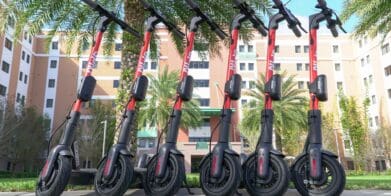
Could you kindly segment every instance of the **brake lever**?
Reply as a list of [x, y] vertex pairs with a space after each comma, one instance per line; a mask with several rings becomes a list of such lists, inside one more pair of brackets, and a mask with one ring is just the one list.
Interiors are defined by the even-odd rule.
[[334, 10], [333, 13], [334, 14], [336, 18], [336, 22], [338, 26], [341, 30], [342, 31], [345, 33], [347, 33], [347, 31], [343, 28], [342, 23], [340, 19], [336, 13], [335, 12]]

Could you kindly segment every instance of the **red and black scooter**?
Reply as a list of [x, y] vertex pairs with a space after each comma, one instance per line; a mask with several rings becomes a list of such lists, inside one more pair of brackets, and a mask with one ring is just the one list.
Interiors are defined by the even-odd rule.
[[261, 133], [254, 153], [252, 153], [242, 166], [243, 168], [243, 180], [247, 190], [252, 195], [282, 195], [287, 191], [289, 180], [289, 170], [288, 166], [284, 160], [284, 155], [280, 152], [273, 148], [272, 142], [273, 130], [273, 124], [274, 114], [271, 102], [281, 100], [281, 76], [278, 74], [273, 74], [274, 64], [274, 55], [276, 35], [279, 23], [286, 20], [288, 26], [294, 33], [298, 37], [302, 36], [299, 27], [305, 32], [306, 32], [301, 26], [300, 21], [293, 15], [289, 9], [284, 6], [280, 0], [273, 0], [275, 5], [272, 7], [278, 9], [278, 12], [270, 17], [268, 30], [268, 41], [265, 78], [265, 85], [264, 108], [261, 113]]
[[121, 122], [122, 122], [119, 137], [117, 143], [113, 145], [106, 156], [101, 161], [98, 167], [94, 182], [96, 194], [101, 195], [122, 195], [126, 192], [133, 177], [133, 166], [131, 163], [132, 154], [128, 151], [127, 147], [130, 139], [129, 135], [136, 117], [136, 105], [138, 101], [144, 101], [148, 84], [148, 80], [146, 76], [142, 75], [144, 62], [149, 46], [152, 34], [157, 24], [162, 23], [167, 27], [169, 31], [182, 38], [185, 36], [176, 26], [168, 21], [160, 12], [156, 10], [144, 1], [140, 0], [144, 7], [150, 14], [146, 21], [146, 26], [143, 45], [140, 52], [134, 80], [131, 89], [131, 96], [127, 105], [126, 110], [123, 115]]
[[177, 150], [176, 146], [182, 111], [182, 102], [191, 100], [193, 88], [193, 77], [188, 74], [190, 59], [194, 44], [195, 36], [200, 24], [206, 22], [215, 33], [222, 39], [223, 39], [227, 36], [210, 17], [200, 10], [199, 6], [191, 0], [186, 0], [186, 2], [196, 14], [191, 20], [187, 42], [180, 78], [180, 82], [178, 86], [176, 98], [169, 122], [166, 142], [159, 149], [157, 153], [147, 164], [147, 171], [143, 183], [144, 190], [147, 195], [157, 195], [168, 196], [175, 195], [178, 191], [185, 179], [185, 173], [184, 156], [181, 152]]
[[[319, 101], [327, 101], [328, 97], [327, 90], [327, 81], [325, 75], [318, 75], [317, 56], [317, 32], [319, 25], [322, 21], [327, 21], [327, 26], [334, 37], [338, 37], [337, 24], [343, 32], [342, 24], [338, 17], [332, 9], [328, 8], [326, 2], [323, 0], [318, 0], [317, 8], [321, 9], [320, 13], [314, 14], [309, 17], [309, 21], [310, 33], [309, 38], [310, 50], [309, 54], [310, 64], [310, 91], [310, 109], [308, 112], [308, 119], [309, 131], [304, 148], [304, 152], [296, 158], [295, 162], [291, 165], [291, 175], [296, 188], [302, 195], [322, 195], [331, 196], [340, 195], [344, 188], [346, 179], [344, 170], [341, 165], [337, 160], [337, 155], [322, 148], [321, 115], [318, 105]], [[333, 19], [333, 15], [335, 15], [335, 19]]]
[[103, 7], [91, 0], [82, 0], [100, 15], [99, 30], [98, 34], [96, 36], [89, 58], [86, 72], [77, 93], [77, 99], [74, 104], [70, 113], [66, 120], [67, 122], [65, 130], [63, 133], [59, 144], [50, 151], [45, 164], [40, 174], [36, 189], [36, 195], [49, 196], [57, 196], [61, 194], [65, 188], [69, 180], [71, 174], [72, 168], [73, 153], [71, 149], [72, 144], [74, 141], [75, 130], [80, 116], [80, 110], [82, 103], [90, 101], [92, 97], [96, 83], [95, 78], [91, 75], [102, 39], [104, 33], [111, 22], [117, 23], [124, 30], [138, 37], [142, 37], [137, 31], [130, 27], [123, 21], [119, 19], [111, 12], [103, 8]]
[[215, 196], [220, 195], [231, 195], [235, 194], [241, 181], [241, 165], [239, 155], [229, 147], [229, 136], [231, 128], [232, 115], [231, 102], [239, 99], [241, 94], [241, 85], [242, 79], [240, 75], [236, 73], [236, 53], [239, 36], [239, 31], [243, 22], [250, 21], [255, 29], [257, 29], [263, 36], [267, 36], [267, 29], [261, 20], [256, 16], [254, 11], [245, 2], [239, 1], [235, 1], [236, 7], [240, 9], [241, 13], [235, 16], [231, 25], [231, 42], [229, 51], [228, 62], [224, 92], [224, 104], [221, 113], [219, 125], [219, 138], [217, 143], [214, 147], [212, 152], [208, 153], [202, 160], [200, 164], [200, 179], [203, 192], [207, 195], [211, 195]]

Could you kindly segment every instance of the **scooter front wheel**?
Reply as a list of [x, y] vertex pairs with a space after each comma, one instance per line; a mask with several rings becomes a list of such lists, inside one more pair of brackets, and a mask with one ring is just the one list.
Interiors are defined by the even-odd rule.
[[36, 189], [36, 195], [41, 196], [59, 196], [64, 190], [69, 181], [72, 169], [72, 158], [70, 157], [62, 156], [58, 156], [57, 160], [54, 163], [54, 165], [53, 170], [51, 176], [47, 179], [49, 180], [45, 181], [39, 175], [39, 178]]
[[103, 174], [105, 165], [107, 158], [103, 159], [98, 167], [98, 170], [95, 176], [94, 182], [95, 188], [95, 193], [98, 195], [112, 196], [123, 195], [127, 190], [131, 181], [133, 174], [133, 167], [130, 160], [130, 157], [126, 156], [120, 154], [114, 164], [113, 175], [108, 179], [104, 178]]
[[166, 165], [166, 170], [163, 177], [156, 177], [155, 172], [156, 165], [159, 157], [155, 155], [147, 164], [147, 170], [146, 175], [143, 181], [143, 185], [144, 189], [146, 195], [151, 195], [168, 196], [175, 195], [179, 190], [185, 177], [185, 169], [184, 164], [183, 157], [178, 155], [170, 154], [168, 158], [167, 167]]
[[235, 195], [236, 191], [240, 184], [241, 175], [240, 162], [239, 158], [233, 155], [228, 154], [224, 154], [224, 160], [223, 158], [222, 168], [223, 166], [221, 177], [217, 179], [212, 177], [210, 173], [211, 167], [211, 154], [208, 154], [205, 160], [200, 167], [200, 176], [201, 186], [204, 193], [209, 196], [217, 196], [224, 195], [226, 196], [231, 195]]
[[275, 154], [270, 154], [269, 171], [269, 175], [264, 179], [259, 178], [257, 174], [257, 162], [256, 155], [252, 154], [243, 165], [243, 181], [248, 192], [252, 195], [259, 195], [272, 196], [283, 195], [286, 191], [288, 187], [289, 179], [289, 170], [287, 165], [283, 159], [279, 156], [273, 155]]
[[292, 165], [291, 170], [292, 179], [297, 190], [303, 195], [316, 195], [335, 196], [339, 195], [343, 192], [346, 181], [345, 173], [343, 168], [335, 158], [324, 154], [322, 154], [322, 164], [323, 174], [320, 180], [311, 180], [309, 172], [309, 160], [308, 155], [303, 155], [297, 159], [294, 165]]

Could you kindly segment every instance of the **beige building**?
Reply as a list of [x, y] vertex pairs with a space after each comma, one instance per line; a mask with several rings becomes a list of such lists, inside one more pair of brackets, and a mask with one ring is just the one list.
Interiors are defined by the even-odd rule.
[[[83, 69], [86, 65], [89, 49], [86, 49], [80, 57], [73, 50], [70, 55], [66, 53], [66, 36], [62, 34], [55, 35], [47, 50], [45, 43], [45, 34], [32, 37], [25, 34], [15, 42], [12, 36], [12, 27], [8, 32], [1, 36], [0, 59], [1, 64], [0, 77], [0, 98], [16, 104], [24, 104], [35, 107], [50, 120], [51, 127], [57, 127], [63, 120], [76, 96], [76, 90], [83, 75]], [[345, 94], [358, 97], [362, 100], [367, 94], [371, 99], [369, 126], [374, 130], [382, 124], [389, 124], [391, 108], [391, 92], [390, 35], [382, 44], [378, 38], [372, 40], [368, 39], [354, 40], [347, 34], [334, 39], [327, 30], [321, 29], [318, 40], [318, 61], [319, 73], [327, 75], [328, 81], [329, 101], [323, 104], [326, 112], [339, 112], [337, 98], [338, 89], [342, 88]], [[178, 142], [178, 147], [185, 155], [187, 172], [197, 171], [197, 163], [208, 151], [206, 143], [211, 135], [211, 130], [217, 123], [219, 119], [219, 113], [223, 100], [222, 90], [224, 86], [228, 52], [228, 48], [222, 45], [220, 58], [206, 53], [206, 57], [200, 56], [197, 51], [193, 52], [189, 72], [195, 79], [195, 93], [203, 111], [204, 121], [200, 128], [180, 131]], [[297, 88], [307, 88], [308, 76], [308, 36], [304, 35], [300, 38], [296, 38], [291, 32], [283, 28], [277, 35], [275, 61], [277, 70], [287, 70], [289, 74], [297, 74]], [[98, 63], [93, 71], [97, 84], [93, 98], [105, 101], [113, 105], [119, 83], [121, 46], [121, 40], [117, 39], [113, 53], [109, 56], [104, 56], [102, 49], [97, 58]], [[246, 89], [253, 88], [253, 83], [265, 69], [267, 39], [255, 33], [253, 39], [248, 43], [240, 41], [238, 45], [237, 68], [243, 79], [242, 88]], [[157, 74], [163, 67], [168, 66], [170, 70], [179, 69], [182, 61], [181, 55], [177, 53], [173, 42], [165, 29], [159, 29], [156, 33], [159, 38], [158, 43], [159, 55], [158, 60], [152, 60], [148, 58], [145, 64], [145, 72]], [[249, 97], [243, 96], [236, 104], [235, 112], [231, 134], [232, 147], [239, 153], [243, 152], [240, 131], [237, 126], [240, 120], [242, 105], [249, 101]], [[156, 131], [152, 129], [139, 131], [138, 141], [139, 153], [147, 152], [154, 153], [156, 142]], [[351, 156], [349, 136], [343, 134], [340, 126], [336, 126], [338, 151], [342, 161]], [[81, 123], [91, 119], [84, 108]], [[378, 164], [389, 164], [389, 160], [382, 159]], [[213, 142], [218, 136], [217, 132], [213, 136]], [[0, 169], [6, 169], [6, 162]], [[350, 164], [345, 162], [346, 167]]]

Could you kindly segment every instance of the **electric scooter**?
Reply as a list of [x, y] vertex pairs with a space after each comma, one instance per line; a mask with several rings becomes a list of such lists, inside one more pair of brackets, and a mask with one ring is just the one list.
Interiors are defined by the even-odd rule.
[[147, 165], [147, 171], [143, 183], [145, 194], [150, 195], [157, 195], [168, 196], [175, 195], [178, 191], [185, 179], [184, 155], [178, 150], [176, 146], [182, 111], [182, 102], [191, 100], [193, 88], [193, 77], [188, 74], [190, 59], [194, 44], [195, 35], [201, 23], [206, 22], [215, 33], [222, 39], [223, 39], [227, 36], [208, 15], [201, 11], [200, 7], [194, 2], [191, 0], [186, 0], [186, 2], [189, 6], [196, 14], [191, 20], [189, 30], [190, 31], [187, 37], [187, 44], [184, 56], [180, 78], [174, 105], [169, 121], [166, 141], [158, 150], [157, 154], [153, 156]]
[[261, 133], [258, 140], [255, 152], [251, 154], [243, 165], [243, 181], [248, 192], [252, 195], [282, 195], [287, 191], [289, 180], [289, 169], [284, 159], [283, 153], [273, 148], [272, 142], [274, 113], [271, 102], [281, 100], [281, 76], [278, 74], [273, 74], [274, 62], [274, 54], [276, 34], [280, 22], [286, 21], [288, 26], [294, 33], [298, 37], [302, 36], [299, 27], [300, 27], [302, 31], [306, 32], [301, 26], [300, 21], [293, 15], [289, 9], [284, 6], [280, 0], [273, 0], [275, 5], [272, 7], [278, 9], [278, 12], [270, 17], [269, 23], [267, 57], [266, 61], [264, 108], [261, 113]]
[[121, 122], [122, 122], [119, 137], [117, 143], [113, 145], [106, 156], [101, 161], [98, 167], [94, 182], [96, 195], [123, 195], [129, 187], [129, 182], [131, 182], [133, 177], [133, 166], [131, 162], [133, 155], [128, 151], [127, 146], [129, 143], [130, 138], [129, 136], [133, 126], [137, 112], [136, 107], [137, 102], [142, 101], [145, 99], [148, 84], [148, 80], [146, 76], [142, 75], [144, 62], [145, 60], [152, 34], [157, 24], [162, 23], [167, 27], [169, 31], [182, 38], [185, 36], [176, 26], [168, 21], [160, 12], [156, 10], [147, 3], [141, 0], [144, 7], [150, 14], [146, 21], [147, 26], [146, 26], [143, 45], [140, 52], [135, 75], [131, 89], [131, 96], [127, 105], [126, 110], [123, 115]]
[[83, 2], [87, 4], [100, 15], [99, 30], [98, 34], [96, 36], [89, 58], [86, 72], [77, 93], [77, 99], [73, 105], [70, 114], [63, 123], [67, 123], [59, 144], [50, 151], [45, 164], [39, 176], [39, 177], [36, 189], [36, 195], [49, 196], [57, 196], [61, 194], [65, 188], [69, 180], [72, 169], [72, 161], [74, 156], [71, 147], [74, 140], [75, 131], [80, 115], [80, 110], [82, 103], [90, 101], [92, 97], [96, 83], [96, 79], [92, 76], [92, 72], [103, 36], [104, 33], [111, 22], [117, 23], [121, 28], [137, 37], [141, 37], [141, 35], [135, 30], [129, 26], [123, 21], [119, 19], [111, 12], [105, 9], [100, 5], [91, 0], [83, 0]]
[[224, 104], [221, 113], [219, 125], [219, 138], [217, 144], [214, 146], [213, 151], [208, 153], [202, 160], [200, 164], [200, 179], [203, 192], [207, 195], [211, 195], [215, 196], [220, 195], [232, 195], [236, 193], [241, 181], [241, 164], [239, 155], [229, 147], [229, 136], [231, 128], [232, 115], [231, 102], [239, 99], [241, 94], [241, 87], [242, 79], [240, 75], [236, 73], [236, 52], [239, 35], [239, 31], [243, 22], [250, 21], [255, 29], [257, 29], [263, 36], [267, 36], [267, 28], [259, 18], [255, 14], [254, 10], [248, 6], [247, 2], [239, 1], [234, 1], [237, 8], [239, 8], [241, 13], [235, 16], [231, 25], [231, 40], [229, 52], [225, 86], [224, 91]]
[[[308, 119], [309, 131], [303, 152], [295, 160], [291, 167], [291, 175], [296, 188], [302, 195], [322, 195], [331, 196], [340, 195], [344, 188], [346, 179], [344, 170], [338, 160], [337, 155], [322, 148], [321, 115], [318, 105], [319, 101], [327, 101], [328, 97], [327, 90], [327, 81], [325, 75], [318, 75], [317, 56], [317, 32], [319, 25], [322, 21], [327, 21], [327, 26], [335, 38], [339, 35], [336, 26], [338, 25], [342, 31], [346, 31], [342, 28], [342, 24], [338, 17], [332, 9], [328, 8], [326, 2], [323, 0], [318, 0], [317, 8], [321, 9], [322, 12], [309, 16], [309, 21], [310, 33], [309, 38], [310, 50], [309, 54], [310, 66], [310, 84], [309, 88], [310, 96], [310, 109], [308, 112]], [[333, 19], [333, 15], [335, 15], [335, 19]]]

